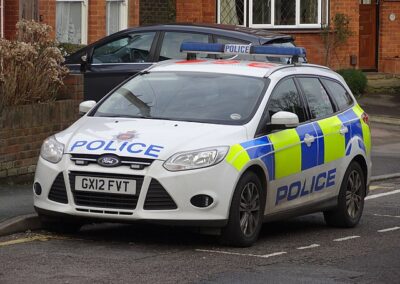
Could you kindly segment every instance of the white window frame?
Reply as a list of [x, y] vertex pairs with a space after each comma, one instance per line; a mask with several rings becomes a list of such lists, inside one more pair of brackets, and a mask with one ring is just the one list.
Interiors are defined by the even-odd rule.
[[[81, 21], [81, 43], [79, 44], [87, 44], [88, 42], [88, 0], [56, 0], [56, 4], [57, 6], [57, 2], [81, 2], [81, 12], [82, 16]], [[56, 19], [56, 23], [57, 25], [57, 21]], [[57, 32], [57, 28], [56, 26], [56, 30]]]
[[[322, 11], [322, 0], [318, 0], [318, 23], [314, 24], [300, 24], [300, 0], [296, 0], [296, 25], [275, 25], [275, 0], [271, 0], [271, 24], [253, 24], [253, 0], [249, 0], [249, 27], [256, 28], [267, 28], [290, 29], [309, 29], [313, 28], [313, 29], [322, 27], [322, 13], [325, 12], [328, 20], [329, 0], [327, 0], [327, 6], [326, 11]], [[219, 11], [218, 14], [219, 17]]]
[[[244, 10], [243, 25], [237, 25], [240, 26], [247, 27], [247, 4], [248, 0], [243, 0], [244, 4]], [[221, 22], [221, 12], [220, 14], [221, 8], [221, 0], [218, 0], [217, 7], [217, 23], [220, 24]], [[230, 1], [234, 1], [236, 0], [232, 0]]]
[[107, 0], [105, 1], [106, 5], [106, 31], [107, 35], [109, 35], [108, 28], [108, 22], [107, 3], [110, 2], [120, 2], [121, 4], [119, 8], [119, 12], [120, 14], [118, 31], [120, 31], [127, 28], [128, 26], [128, 1], [126, 0]]

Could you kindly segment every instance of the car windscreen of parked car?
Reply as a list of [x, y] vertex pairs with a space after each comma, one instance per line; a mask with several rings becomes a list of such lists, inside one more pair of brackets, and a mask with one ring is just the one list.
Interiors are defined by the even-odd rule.
[[154, 72], [139, 75], [123, 85], [107, 98], [96, 110], [93, 116], [102, 117], [134, 117], [143, 118], [215, 123], [232, 125], [243, 124], [251, 119], [259, 102], [263, 97], [268, 79], [224, 74], [192, 72]]

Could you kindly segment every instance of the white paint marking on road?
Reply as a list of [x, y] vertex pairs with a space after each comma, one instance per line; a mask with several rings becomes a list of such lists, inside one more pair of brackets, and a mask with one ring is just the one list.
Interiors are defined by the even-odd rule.
[[308, 246], [299, 247], [296, 249], [301, 250], [315, 248], [321, 246], [318, 244], [312, 244]]
[[372, 214], [375, 216], [384, 217], [399, 218], [400, 218], [400, 216], [389, 215], [381, 214]]
[[370, 186], [370, 191], [373, 191], [379, 189], [393, 189], [393, 187], [391, 186], [373, 185]]
[[374, 199], [377, 198], [381, 197], [395, 194], [400, 193], [400, 189], [399, 189], [397, 190], [396, 190], [388, 192], [376, 194], [367, 196], [365, 199], [366, 200]]
[[202, 252], [214, 253], [232, 255], [243, 256], [254, 257], [263, 258], [267, 258], [275, 256], [280, 256], [278, 255], [286, 254], [286, 252], [278, 252], [264, 255], [246, 254], [225, 251], [213, 250], [199, 249], [195, 249], [195, 251]]
[[378, 230], [377, 232], [381, 233], [393, 231], [398, 230], [400, 229], [400, 227], [396, 227], [398, 226], [390, 228], [389, 228]]
[[354, 235], [356, 236], [350, 236], [336, 239], [332, 240], [336, 242], [344, 241], [357, 238], [361, 237], [359, 236]]

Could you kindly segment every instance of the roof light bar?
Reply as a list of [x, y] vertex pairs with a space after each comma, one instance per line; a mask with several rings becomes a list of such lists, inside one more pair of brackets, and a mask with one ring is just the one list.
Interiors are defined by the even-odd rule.
[[306, 57], [306, 52], [305, 48], [299, 47], [291, 47], [269, 46], [258, 46], [238, 44], [227, 44], [211, 43], [189, 42], [185, 42], [181, 44], [181, 52], [188, 53], [188, 59], [193, 59], [193, 54], [227, 54], [236, 55], [240, 54], [259, 55], [265, 55], [273, 57], [293, 57], [293, 62], [297, 61], [298, 57]]

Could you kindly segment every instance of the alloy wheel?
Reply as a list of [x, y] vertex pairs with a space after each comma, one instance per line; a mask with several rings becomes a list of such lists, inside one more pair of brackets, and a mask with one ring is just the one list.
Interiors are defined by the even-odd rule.
[[253, 235], [256, 230], [257, 226], [259, 222], [260, 214], [259, 215], [260, 207], [260, 196], [257, 187], [253, 182], [248, 182], [245, 186], [242, 191], [240, 201], [239, 212], [240, 210], [240, 226], [243, 234], [247, 236]]

